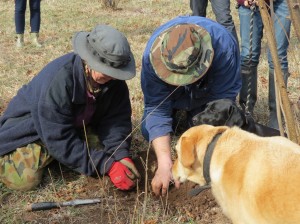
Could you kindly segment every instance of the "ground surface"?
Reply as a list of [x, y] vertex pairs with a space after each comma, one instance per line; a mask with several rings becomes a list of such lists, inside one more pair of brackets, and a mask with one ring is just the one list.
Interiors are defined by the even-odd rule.
[[[81, 198], [103, 198], [103, 202], [98, 204], [72, 207], [65, 207], [44, 211], [39, 211], [29, 212], [24, 210], [27, 205], [20, 209], [20, 213], [15, 217], [16, 223], [121, 223], [145, 223], [149, 224], [164, 223], [176, 223], [227, 224], [231, 223], [222, 213], [220, 208], [215, 201], [209, 189], [196, 196], [188, 196], [188, 192], [196, 186], [190, 182], [183, 184], [179, 190], [171, 186], [167, 197], [156, 197], [151, 193], [150, 186], [153, 170], [150, 166], [155, 166], [155, 157], [149, 156], [148, 163], [149, 165], [147, 175], [145, 173], [145, 169], [142, 161], [146, 161], [146, 152], [142, 152], [138, 159], [135, 160], [136, 164], [142, 175], [139, 185], [136, 189], [130, 192], [123, 192], [115, 189], [111, 184], [107, 176], [101, 179], [81, 176], [65, 168], [59, 168], [59, 165], [55, 163], [49, 167], [52, 171], [52, 178], [56, 180], [56, 175], [63, 175], [66, 186], [57, 190], [58, 201], [66, 201]], [[143, 208], [138, 208], [145, 205], [147, 212], [143, 215]], [[152, 216], [146, 213], [151, 213], [155, 214], [155, 211], [161, 214]], [[5, 203], [5, 198], [3, 198], [1, 203]], [[80, 181], [73, 181], [76, 179], [83, 179]], [[42, 202], [38, 200], [29, 202]], [[7, 199], [10, 199], [8, 194]]]
[[[55, 162], [51, 164], [44, 178], [44, 184], [40, 186], [41, 190], [34, 193], [35, 197], [28, 199], [28, 203], [23, 206], [15, 209], [20, 210], [14, 216], [13, 223], [49, 223], [53, 224], [64, 223], [96, 223], [117, 223], [121, 224], [130, 223], [159, 224], [157, 223], [190, 223], [213, 224], [229, 224], [231, 223], [223, 214], [220, 208], [214, 199], [210, 189], [206, 190], [195, 196], [189, 196], [188, 193], [197, 186], [191, 182], [187, 182], [178, 189], [171, 185], [167, 197], [157, 197], [152, 194], [151, 189], [151, 180], [154, 175], [156, 164], [156, 158], [153, 152], [142, 151], [133, 155], [135, 163], [141, 175], [141, 179], [138, 184], [137, 188], [129, 192], [118, 191], [111, 183], [108, 177], [93, 178], [80, 175]], [[70, 207], [63, 207], [57, 209], [29, 212], [25, 209], [32, 203], [48, 201], [41, 196], [39, 199], [39, 192], [44, 192], [47, 188], [55, 193], [55, 199], [47, 200], [60, 202], [78, 199], [97, 198], [102, 198], [103, 202], [98, 204]], [[0, 197], [0, 209], [4, 203], [13, 203], [14, 192], [10, 192]], [[133, 139], [133, 144], [138, 145], [145, 144], [142, 139]], [[6, 101], [0, 111], [1, 113], [8, 103]], [[63, 181], [61, 188], [57, 188], [59, 181]], [[0, 223], [4, 221], [0, 214]], [[176, 130], [180, 133], [184, 130]], [[181, 127], [184, 126], [181, 122]]]

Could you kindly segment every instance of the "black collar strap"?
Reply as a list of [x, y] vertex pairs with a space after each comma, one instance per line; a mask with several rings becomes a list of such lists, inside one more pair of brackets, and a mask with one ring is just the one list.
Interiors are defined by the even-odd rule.
[[209, 144], [205, 153], [204, 160], [203, 168], [203, 172], [204, 178], [206, 182], [206, 185], [202, 186], [197, 185], [197, 186], [188, 192], [188, 195], [191, 196], [195, 196], [202, 192], [203, 191], [210, 188], [210, 184], [211, 180], [210, 175], [210, 164], [213, 152], [216, 144], [218, 140], [223, 133], [218, 133], [220, 134], [215, 135], [211, 142]]
[[206, 182], [206, 184], [210, 184], [211, 180], [210, 175], [210, 164], [213, 152], [214, 152], [215, 146], [218, 140], [222, 134], [223, 133], [218, 133], [220, 134], [215, 135], [213, 139], [209, 144], [206, 151], [204, 158], [203, 171], [204, 178]]

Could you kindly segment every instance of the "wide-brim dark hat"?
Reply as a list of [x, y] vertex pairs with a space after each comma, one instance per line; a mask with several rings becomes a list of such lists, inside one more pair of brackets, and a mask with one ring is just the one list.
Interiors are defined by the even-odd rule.
[[119, 80], [127, 80], [133, 78], [136, 74], [136, 69], [134, 57], [130, 49], [129, 43], [124, 35], [120, 32], [112, 27], [105, 25], [98, 25], [90, 32], [77, 32], [74, 36], [72, 41], [74, 52], [80, 56], [91, 68], [96, 71]]
[[204, 76], [211, 65], [213, 59], [214, 51], [212, 45], [210, 34], [202, 27], [195, 24], [178, 24], [173, 26], [172, 26], [162, 32], [157, 36], [152, 45], [150, 51], [150, 60], [154, 70], [160, 79], [169, 84], [177, 86], [187, 85], [197, 81]]

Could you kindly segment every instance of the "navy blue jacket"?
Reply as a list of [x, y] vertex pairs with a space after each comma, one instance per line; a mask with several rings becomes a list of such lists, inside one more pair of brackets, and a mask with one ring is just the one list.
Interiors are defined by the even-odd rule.
[[80, 134], [74, 123], [77, 114], [86, 107], [87, 93], [83, 67], [81, 58], [73, 53], [69, 53], [51, 62], [36, 76], [28, 84], [23, 86], [18, 92], [16, 96], [12, 99], [2, 117], [0, 117], [0, 155], [6, 154], [14, 150], [19, 147], [24, 146], [39, 139], [45, 144], [48, 151], [51, 156], [63, 164], [83, 174], [92, 176], [96, 174], [95, 165], [98, 173], [103, 174], [110, 168], [113, 162], [129, 156], [129, 150], [131, 138], [126, 138], [131, 132], [132, 127], [131, 122], [131, 108], [128, 88], [125, 81], [116, 80], [112, 80], [102, 86], [101, 94], [95, 99], [96, 109], [89, 124], [97, 134], [104, 146], [104, 150], [98, 151], [90, 148], [89, 153], [86, 143], [82, 139]]
[[[221, 25], [207, 18], [194, 16], [179, 16], [174, 19], [169, 21], [154, 31], [148, 42], [144, 52], [142, 61], [141, 82], [142, 90], [144, 95], [144, 99], [143, 134], [149, 141], [172, 132], [172, 115], [173, 109], [183, 110], [191, 112], [191, 114], [199, 113], [205, 104], [211, 101], [226, 98], [234, 101], [241, 87], [239, 46], [234, 37]], [[151, 46], [158, 35], [169, 27], [179, 24], [196, 24], [204, 28], [210, 34], [214, 51], [214, 57], [211, 66], [203, 78], [192, 84], [179, 87], [174, 93], [173, 91], [178, 87], [167, 84], [158, 77], [153, 68], [149, 57]]]

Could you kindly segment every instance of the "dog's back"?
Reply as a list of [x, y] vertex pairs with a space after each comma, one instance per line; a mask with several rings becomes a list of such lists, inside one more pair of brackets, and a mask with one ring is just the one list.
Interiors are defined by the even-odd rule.
[[226, 214], [232, 219], [233, 223], [251, 224], [256, 223], [281, 224], [300, 223], [300, 146], [283, 137], [262, 138], [237, 128], [231, 128], [223, 133], [218, 142], [215, 148], [211, 163], [211, 174], [212, 188], [214, 195]]

